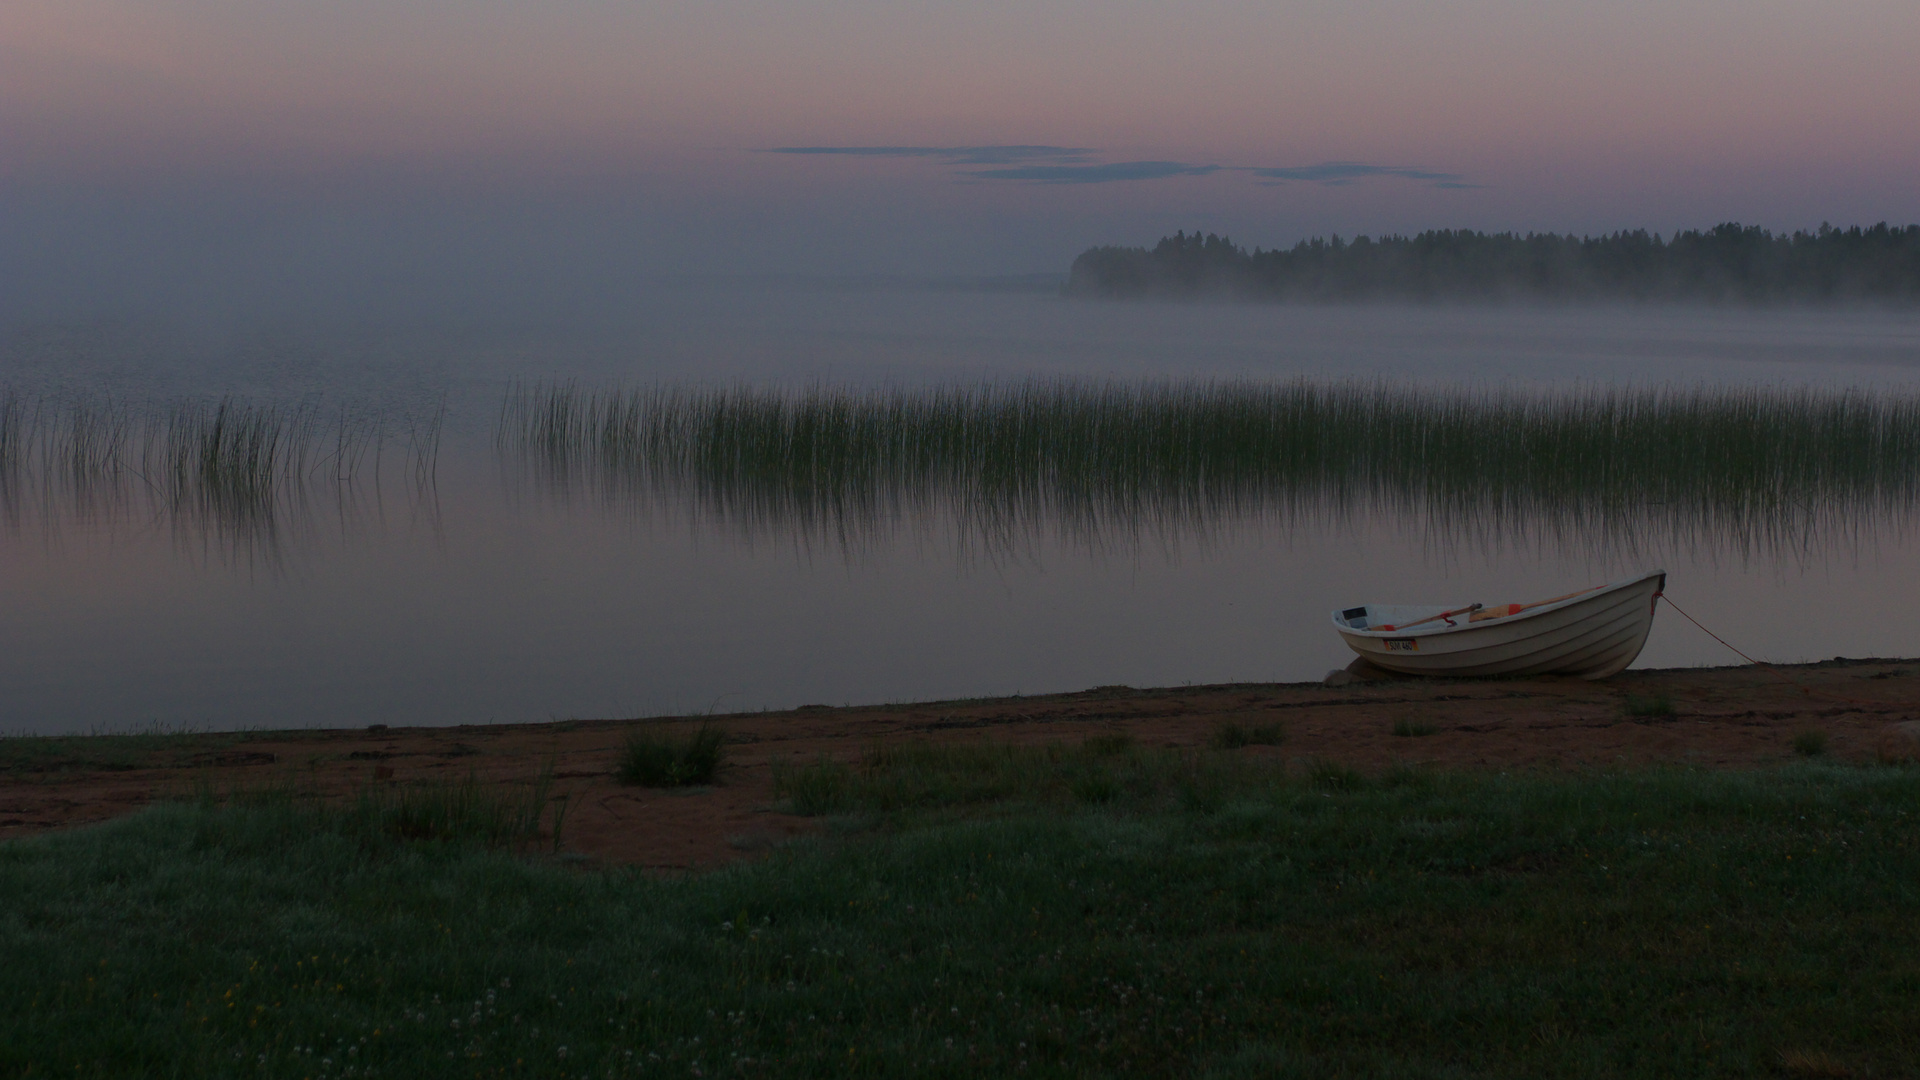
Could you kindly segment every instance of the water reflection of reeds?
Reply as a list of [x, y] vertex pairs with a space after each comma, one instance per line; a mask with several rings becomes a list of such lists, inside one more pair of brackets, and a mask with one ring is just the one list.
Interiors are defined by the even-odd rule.
[[163, 525], [182, 538], [272, 554], [282, 545], [288, 530], [301, 530], [325, 504], [346, 514], [363, 501], [358, 485], [363, 481], [378, 488], [382, 451], [393, 442], [416, 494], [430, 491], [438, 458], [441, 413], [412, 418], [344, 408], [330, 412], [314, 404], [262, 405], [227, 398], [212, 402], [126, 403], [100, 397], [51, 398], [0, 390], [0, 518], [16, 529], [29, 514], [47, 525], [76, 520], [103, 527], [125, 522]]
[[1750, 555], [1801, 553], [1910, 518], [1920, 486], [1920, 399], [1855, 392], [1771, 389], [1603, 389], [1557, 392], [1431, 391], [1391, 385], [1298, 383], [1025, 384], [893, 391], [654, 388], [595, 390], [565, 385], [518, 386], [505, 397], [497, 436], [503, 449], [531, 464], [549, 488], [634, 505], [670, 505], [741, 530], [851, 541], [931, 519], [950, 520], [989, 545], [1054, 533], [1094, 545], [1207, 532], [1250, 519], [1317, 524], [1385, 513], [1453, 542], [1546, 546], [1591, 554], [1626, 555], [1683, 547]]

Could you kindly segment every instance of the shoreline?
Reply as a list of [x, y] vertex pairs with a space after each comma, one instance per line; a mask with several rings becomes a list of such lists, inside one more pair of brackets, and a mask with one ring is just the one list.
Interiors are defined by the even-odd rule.
[[[1714, 769], [1764, 767], [1799, 759], [1795, 738], [1819, 731], [1826, 759], [1851, 764], [1920, 760], [1920, 658], [1837, 658], [1812, 664], [1631, 670], [1598, 683], [1558, 677], [1519, 679], [1379, 679], [1347, 683], [1235, 684], [1155, 688], [1110, 686], [1063, 694], [839, 707], [812, 705], [786, 711], [442, 727], [375, 727], [139, 735], [13, 736], [0, 740], [0, 842], [103, 821], [194, 792], [280, 789], [339, 798], [369, 785], [478, 779], [491, 786], [522, 787], [549, 768], [555, 794], [568, 800], [563, 850], [581, 861], [670, 869], [708, 868], [762, 853], [784, 841], [821, 830], [823, 820], [784, 813], [772, 791], [775, 762], [827, 757], [852, 763], [871, 746], [908, 741], [1072, 742], [1121, 734], [1141, 747], [1260, 756], [1288, 765], [1328, 760], [1369, 773], [1396, 766], [1475, 770], [1582, 770], [1670, 765]], [[727, 733], [728, 764], [715, 786], [680, 790], [625, 787], [612, 774], [625, 734], [636, 728], [690, 729], [705, 723]], [[1278, 745], [1208, 750], [1224, 724], [1283, 727]]]

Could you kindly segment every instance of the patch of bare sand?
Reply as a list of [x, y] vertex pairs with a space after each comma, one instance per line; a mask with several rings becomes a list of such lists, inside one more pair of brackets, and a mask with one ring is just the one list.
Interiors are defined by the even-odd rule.
[[[1090, 735], [1124, 733], [1147, 746], [1204, 747], [1221, 724], [1285, 725], [1285, 744], [1230, 752], [1333, 760], [1370, 772], [1398, 763], [1469, 769], [1584, 769], [1671, 762], [1703, 767], [1750, 767], [1792, 759], [1794, 736], [1812, 728], [1827, 733], [1827, 755], [1845, 762], [1920, 758], [1920, 660], [1834, 660], [1810, 666], [1633, 671], [1599, 683], [1567, 679], [1444, 681], [1394, 680], [1328, 687], [1317, 684], [1253, 684], [1136, 690], [1119, 686], [1051, 696], [675, 718], [440, 728], [387, 728], [181, 736], [143, 740], [137, 753], [105, 748], [107, 739], [0, 742], [0, 840], [108, 819], [205, 785], [216, 791], [273, 786], [340, 797], [368, 785], [475, 777], [503, 785], [522, 785], [551, 763], [555, 794], [567, 796], [564, 850], [599, 861], [678, 869], [710, 867], [754, 854], [817, 827], [816, 821], [779, 812], [771, 778], [775, 760], [856, 759], [867, 746], [896, 741], [1078, 742]], [[721, 784], [671, 792], [622, 786], [612, 776], [617, 753], [627, 733], [639, 726], [687, 730], [708, 719], [726, 729], [730, 753]], [[1671, 701], [1671, 715], [1629, 715], [1627, 697]], [[1434, 730], [1418, 737], [1393, 734], [1402, 723]]]

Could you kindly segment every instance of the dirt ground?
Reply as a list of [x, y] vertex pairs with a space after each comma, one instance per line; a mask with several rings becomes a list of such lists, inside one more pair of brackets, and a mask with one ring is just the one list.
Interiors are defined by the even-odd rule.
[[[1810, 666], [1632, 671], [1599, 683], [1557, 678], [1199, 686], [1162, 689], [1107, 687], [1063, 695], [678, 718], [439, 728], [371, 728], [167, 736], [0, 739], [0, 841], [103, 820], [207, 786], [218, 791], [274, 786], [341, 796], [369, 785], [466, 778], [521, 786], [550, 763], [556, 793], [567, 796], [563, 850], [586, 860], [668, 868], [709, 867], [751, 855], [819, 824], [780, 811], [772, 789], [772, 762], [826, 755], [851, 762], [871, 745], [899, 740], [1075, 743], [1091, 735], [1126, 733], [1145, 746], [1205, 748], [1221, 724], [1284, 725], [1284, 743], [1223, 752], [1334, 760], [1369, 772], [1398, 762], [1468, 769], [1583, 769], [1665, 762], [1711, 767], [1763, 765], [1792, 759], [1796, 735], [1815, 729], [1826, 734], [1826, 755], [1847, 763], [1920, 759], [1920, 660], [1835, 660]], [[641, 726], [689, 730], [705, 719], [722, 726], [729, 740], [727, 765], [715, 786], [673, 792], [621, 786], [612, 774], [625, 735]], [[1672, 715], [1630, 716], [1628, 697], [1671, 699]], [[1394, 735], [1401, 722], [1432, 729], [1431, 735]]]

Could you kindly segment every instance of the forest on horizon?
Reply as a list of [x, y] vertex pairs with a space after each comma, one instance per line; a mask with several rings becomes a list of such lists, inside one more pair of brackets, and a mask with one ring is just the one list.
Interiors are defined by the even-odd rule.
[[1595, 237], [1539, 233], [1486, 233], [1469, 230], [1432, 230], [1411, 236], [1310, 239], [1285, 249], [1245, 250], [1225, 236], [1177, 233], [1151, 248], [1106, 246], [1089, 249], [1074, 260], [1066, 287], [1068, 295], [1119, 299], [1220, 297], [1250, 300], [1328, 302], [1379, 300], [1606, 300], [1764, 304], [1920, 303], [1920, 225], [1834, 228], [1776, 234], [1760, 227], [1728, 223], [1706, 230], [1683, 230], [1665, 238], [1643, 229]]

